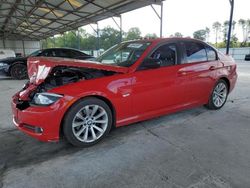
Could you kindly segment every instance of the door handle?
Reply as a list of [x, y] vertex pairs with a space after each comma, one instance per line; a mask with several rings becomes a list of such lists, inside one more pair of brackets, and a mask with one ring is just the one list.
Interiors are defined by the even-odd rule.
[[187, 72], [185, 71], [179, 71], [178, 74], [179, 76], [183, 76], [187, 75]]
[[210, 65], [209, 70], [211, 70], [211, 71], [216, 69], [216, 67], [215, 66], [211, 66]]

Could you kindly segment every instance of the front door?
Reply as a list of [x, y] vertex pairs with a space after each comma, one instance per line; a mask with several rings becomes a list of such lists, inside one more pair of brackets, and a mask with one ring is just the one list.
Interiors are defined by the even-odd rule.
[[161, 67], [157, 68], [144, 68], [144, 70], [137, 70], [134, 74], [132, 86], [132, 100], [133, 112], [134, 116], [145, 116], [148, 114], [155, 113], [159, 112], [164, 111], [168, 108], [172, 108], [176, 106], [182, 105], [185, 101], [183, 97], [185, 94], [185, 80], [181, 77], [178, 76], [179, 69], [181, 68], [179, 55], [178, 44], [174, 43], [168, 43], [160, 46], [155, 50], [151, 54], [149, 58], [159, 59], [161, 63]]

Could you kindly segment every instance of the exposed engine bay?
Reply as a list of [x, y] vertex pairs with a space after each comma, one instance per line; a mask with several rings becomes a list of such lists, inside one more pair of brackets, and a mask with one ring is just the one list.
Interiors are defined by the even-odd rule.
[[34, 97], [36, 94], [46, 92], [51, 89], [68, 84], [77, 82], [81, 80], [88, 80], [102, 77], [106, 76], [110, 76], [115, 74], [115, 72], [96, 69], [90, 68], [72, 67], [66, 66], [56, 66], [58, 67], [54, 67], [45, 80], [40, 85], [36, 86], [32, 85], [34, 89], [30, 89], [32, 84], [29, 83], [31, 82], [27, 82], [20, 92], [27, 91], [27, 98], [24, 100], [19, 100], [18, 98], [17, 104], [17, 108], [21, 110], [28, 108], [31, 104], [34, 105], [33, 100], [34, 102]]
[[39, 87], [42, 91], [46, 91], [51, 89], [57, 87], [67, 84], [77, 82], [81, 80], [88, 80], [102, 77], [106, 76], [110, 76], [114, 74], [114, 72], [95, 69], [73, 67], [59, 66], [53, 69], [49, 75], [42, 84], [41, 83]]

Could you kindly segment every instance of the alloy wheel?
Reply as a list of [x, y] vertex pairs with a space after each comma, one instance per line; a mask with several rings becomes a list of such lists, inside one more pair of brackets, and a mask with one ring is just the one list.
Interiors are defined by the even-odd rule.
[[108, 115], [105, 109], [102, 107], [98, 105], [86, 105], [76, 113], [75, 117], [73, 119], [72, 126], [72, 130], [75, 137], [80, 141], [86, 143], [90, 143], [95, 141], [99, 139], [105, 132], [108, 126]]
[[213, 92], [212, 100], [213, 100], [214, 105], [218, 108], [222, 106], [223, 106], [224, 102], [225, 103], [227, 96], [228, 91], [227, 87], [224, 82], [219, 82], [215, 88]]

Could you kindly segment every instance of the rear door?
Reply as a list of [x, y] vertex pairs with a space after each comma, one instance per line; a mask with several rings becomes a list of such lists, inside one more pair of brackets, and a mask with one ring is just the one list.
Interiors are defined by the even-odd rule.
[[181, 44], [184, 55], [184, 64], [182, 69], [180, 70], [179, 75], [184, 78], [186, 83], [186, 87], [187, 87], [185, 96], [187, 101], [191, 104], [202, 103], [206, 102], [213, 86], [215, 77], [215, 73], [218, 62], [217, 59], [217, 55], [214, 49], [207, 45], [201, 42], [197, 41], [183, 41]]

